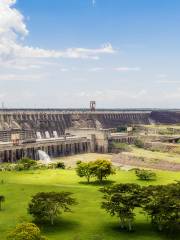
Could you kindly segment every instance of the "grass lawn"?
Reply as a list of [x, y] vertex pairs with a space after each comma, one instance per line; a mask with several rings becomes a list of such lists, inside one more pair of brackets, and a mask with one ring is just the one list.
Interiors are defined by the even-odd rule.
[[[138, 213], [135, 225], [135, 232], [131, 233], [121, 232], [118, 223], [118, 218], [109, 216], [100, 206], [102, 193], [98, 192], [99, 186], [95, 185], [88, 185], [79, 181], [83, 180], [76, 176], [75, 170], [35, 170], [37, 171], [17, 172], [0, 172], [0, 194], [4, 195], [6, 199], [5, 203], [3, 205], [3, 209], [0, 213], [0, 240], [5, 240], [8, 231], [15, 227], [18, 222], [27, 221], [32, 221], [31, 217], [27, 213], [27, 207], [32, 195], [40, 191], [68, 191], [73, 192], [75, 197], [80, 204], [74, 207], [73, 208], [73, 213], [66, 213], [62, 215], [53, 227], [49, 225], [41, 226], [43, 233], [51, 240], [99, 240], [103, 239], [108, 240], [162, 240], [169, 240], [169, 237], [155, 231], [147, 221], [145, 216]], [[131, 171], [117, 171], [117, 174], [108, 179], [120, 183], [125, 183], [130, 182], [134, 183], [149, 184], [149, 183], [137, 180], [135, 174]], [[180, 180], [180, 173], [174, 172], [157, 171], [157, 181], [152, 181], [151, 184], [165, 184], [174, 182], [176, 180]], [[175, 240], [180, 239], [179, 235]]]

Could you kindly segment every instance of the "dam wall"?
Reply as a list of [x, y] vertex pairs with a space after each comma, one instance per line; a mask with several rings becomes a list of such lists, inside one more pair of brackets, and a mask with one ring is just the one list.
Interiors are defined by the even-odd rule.
[[[69, 155], [78, 153], [93, 152], [108, 152], [110, 142], [113, 141], [130, 143], [134, 141], [134, 137], [113, 134], [116, 130], [117, 127], [138, 125], [142, 124], [145, 125], [154, 123], [157, 124], [180, 124], [180, 111], [97, 111], [93, 112], [87, 111], [66, 111], [50, 109], [49, 110], [17, 109], [4, 109], [0, 111], [0, 162], [15, 162], [20, 158], [28, 156], [34, 159], [38, 159], [38, 150], [44, 151], [51, 157], [56, 157]], [[75, 132], [71, 132], [73, 128]]]
[[26, 139], [39, 139], [59, 137], [65, 134], [65, 130], [71, 127], [78, 128], [95, 128], [99, 129], [104, 128], [106, 129], [111, 128], [117, 128], [118, 126], [127, 125], [148, 124], [155, 123], [162, 124], [169, 124], [180, 123], [180, 111], [98, 111], [94, 112], [84, 111], [67, 111], [48, 109], [50, 110], [28, 110], [23, 109], [18, 110], [10, 109], [0, 111], [0, 141], [7, 142], [11, 140], [12, 134], [19, 134], [21, 140]]
[[10, 141], [11, 135], [13, 133], [19, 134], [21, 139], [27, 139], [38, 138], [40, 139], [58, 137], [64, 135], [65, 130], [71, 127], [80, 128], [115, 128], [121, 125], [144, 124], [150, 124], [149, 118], [150, 112], [67, 112], [48, 110], [50, 111], [18, 110], [14, 111], [10, 110], [5, 111], [0, 111], [0, 141], [4, 141], [6, 142]]

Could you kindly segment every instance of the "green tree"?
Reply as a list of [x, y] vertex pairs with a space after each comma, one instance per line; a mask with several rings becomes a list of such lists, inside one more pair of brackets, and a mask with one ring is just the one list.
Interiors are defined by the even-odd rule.
[[78, 161], [80, 162], [77, 162], [76, 172], [79, 177], [84, 177], [86, 178], [88, 183], [90, 182], [90, 179], [93, 175], [94, 177], [94, 172], [93, 163], [91, 162], [86, 163], [84, 162]]
[[18, 224], [14, 230], [8, 234], [8, 235], [7, 239], [10, 240], [47, 240], [47, 238], [43, 237], [41, 234], [40, 230], [35, 224], [31, 223], [25, 223], [21, 224]]
[[115, 173], [114, 168], [113, 170], [112, 163], [110, 161], [102, 159], [99, 159], [97, 160], [92, 163], [92, 167], [94, 175], [100, 182], [104, 181], [102, 180], [107, 178], [107, 176], [108, 176]]
[[100, 190], [100, 191], [104, 193], [103, 201], [101, 207], [107, 211], [111, 216], [115, 216], [116, 215], [120, 220], [120, 225], [123, 230], [126, 226], [130, 232], [131, 230], [132, 232], [132, 225], [134, 218], [135, 214], [134, 211], [135, 207], [140, 207], [141, 199], [141, 187], [137, 184], [133, 184], [127, 183], [129, 184], [119, 184], [108, 187], [106, 187]]
[[71, 205], [75, 205], [77, 203], [75, 199], [71, 197], [72, 193], [68, 192], [40, 192], [33, 196], [32, 200], [29, 204], [28, 211], [35, 219], [35, 220], [40, 221], [46, 220], [50, 221], [53, 226], [55, 218], [63, 212], [71, 212], [71, 208], [70, 207]]
[[159, 231], [168, 230], [173, 233], [175, 229], [179, 229], [180, 231], [180, 182], [175, 184], [152, 186], [144, 187], [143, 189], [143, 193], [142, 198], [144, 199], [143, 202], [142, 207], [143, 209], [151, 219], [152, 224], [153, 224], [157, 227]]
[[141, 180], [155, 180], [156, 178], [156, 173], [150, 170], [138, 169], [135, 171], [136, 176]]
[[0, 195], [0, 212], [2, 209], [2, 202], [4, 202], [5, 201], [5, 197], [2, 195]]

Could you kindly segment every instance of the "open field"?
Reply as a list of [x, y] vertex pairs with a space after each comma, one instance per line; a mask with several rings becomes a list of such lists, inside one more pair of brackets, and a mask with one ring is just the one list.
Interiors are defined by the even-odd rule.
[[165, 170], [180, 171], [180, 154], [170, 151], [172, 152], [164, 152], [148, 150], [143, 148], [139, 148], [134, 146], [130, 146], [130, 151], [124, 151], [118, 154], [114, 154], [112, 157], [112, 161], [114, 165], [118, 166], [122, 166], [127, 165], [137, 167], [158, 169]]
[[172, 163], [180, 163], [180, 154], [174, 153], [162, 152], [147, 150], [142, 148], [132, 147], [132, 152], [129, 152], [125, 154], [130, 155], [138, 157], [143, 157], [148, 160], [151, 161], [159, 161], [163, 160], [164, 161], [168, 161]]
[[62, 157], [53, 159], [55, 161], [59, 160], [64, 162], [67, 168], [71, 168], [72, 166], [72, 168], [76, 166], [76, 162], [80, 160], [81, 161], [85, 162], [94, 161], [98, 159], [103, 159], [112, 160], [113, 154], [109, 154], [93, 153], [86, 153], [82, 154], [77, 154], [75, 155]]
[[[5, 195], [6, 199], [5, 203], [3, 205], [3, 209], [0, 213], [0, 239], [5, 240], [8, 231], [13, 228], [18, 222], [27, 221], [32, 221], [31, 217], [27, 213], [27, 207], [32, 195], [40, 191], [68, 191], [73, 192], [75, 197], [79, 203], [77, 206], [73, 207], [73, 213], [66, 213], [62, 215], [53, 227], [48, 225], [41, 227], [44, 234], [51, 240], [85, 240], [83, 239], [92, 240], [133, 240], [169, 240], [169, 237], [159, 233], [153, 229], [151, 225], [147, 221], [146, 217], [142, 214], [138, 213], [135, 225], [135, 232], [131, 233], [121, 232], [119, 228], [117, 217], [111, 217], [100, 208], [102, 194], [98, 191], [99, 187], [98, 185], [88, 185], [82, 182], [83, 180], [76, 176], [75, 170], [41, 170], [22, 172], [0, 172], [0, 194]], [[108, 179], [117, 183], [127, 183], [127, 182], [143, 184], [149, 184], [149, 183], [137, 180], [137, 179], [133, 171], [117, 171], [116, 175], [112, 176]], [[180, 176], [179, 172], [157, 171], [157, 181], [152, 181], [150, 184], [167, 184], [175, 181], [180, 180]]]

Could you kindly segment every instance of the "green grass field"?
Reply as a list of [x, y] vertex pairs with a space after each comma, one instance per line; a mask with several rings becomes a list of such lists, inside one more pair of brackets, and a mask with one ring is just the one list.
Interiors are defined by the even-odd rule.
[[[96, 240], [100, 239], [111, 240], [162, 240], [170, 238], [155, 231], [147, 221], [144, 215], [138, 213], [136, 222], [135, 223], [135, 232], [131, 233], [122, 232], [120, 231], [117, 218], [109, 216], [105, 211], [100, 208], [102, 193], [98, 192], [99, 186], [95, 185], [88, 185], [80, 181], [83, 180], [76, 176], [75, 170], [35, 170], [37, 171], [17, 172], [0, 172], [0, 194], [5, 195], [6, 199], [5, 203], [3, 205], [3, 209], [0, 213], [0, 240], [4, 240], [9, 230], [15, 227], [17, 223], [25, 221], [32, 221], [31, 217], [27, 213], [27, 207], [32, 195], [40, 191], [68, 191], [73, 192], [75, 197], [79, 203], [77, 206], [73, 207], [73, 213], [66, 213], [62, 215], [53, 227], [48, 225], [44, 226], [40, 226], [44, 235], [48, 237], [51, 240]], [[128, 182], [144, 184], [150, 184], [147, 182], [138, 181], [133, 171], [117, 171], [116, 175], [112, 176], [108, 179], [117, 183], [126, 183]], [[180, 179], [180, 173], [157, 171], [157, 181], [149, 182], [152, 184], [167, 184]], [[177, 236], [176, 240], [180, 239], [180, 236]]]

